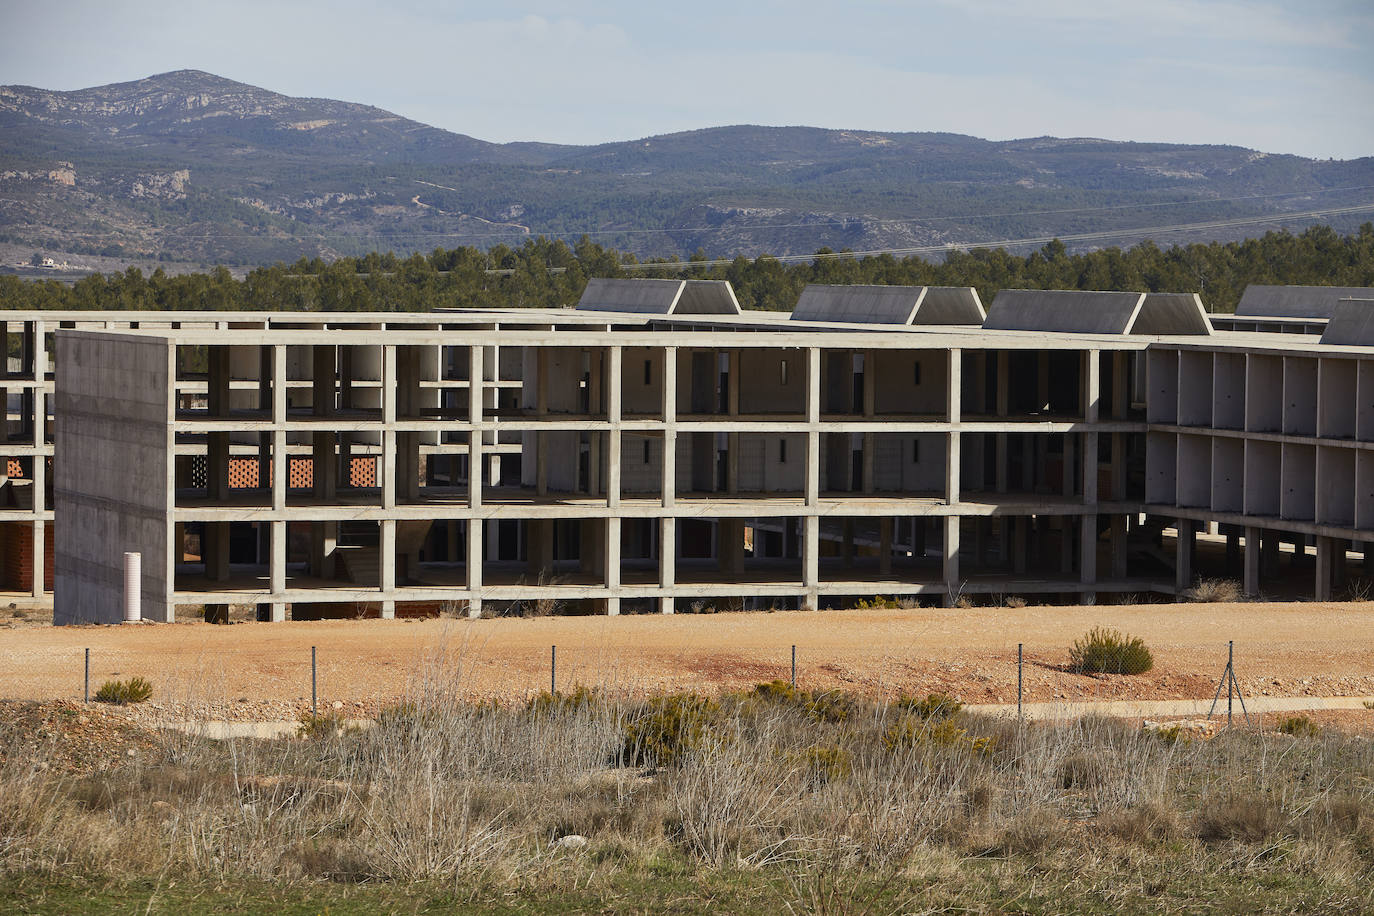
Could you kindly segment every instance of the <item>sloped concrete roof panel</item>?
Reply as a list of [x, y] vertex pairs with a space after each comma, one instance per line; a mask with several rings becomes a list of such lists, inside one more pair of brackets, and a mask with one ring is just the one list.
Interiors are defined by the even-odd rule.
[[1235, 311], [1236, 316], [1265, 317], [1328, 318], [1335, 314], [1338, 302], [1345, 299], [1374, 299], [1374, 289], [1341, 287], [1249, 285], [1244, 291]]
[[922, 325], [981, 325], [987, 316], [976, 289], [972, 287], [927, 287], [912, 323]]
[[836, 285], [807, 284], [791, 314], [792, 320], [855, 323], [910, 324], [926, 292], [926, 287], [869, 285], [840, 286]]
[[736, 315], [741, 314], [742, 310], [734, 293], [731, 283], [727, 281], [689, 279], [682, 294], [673, 310], [673, 314], [683, 315], [694, 314], [725, 314]]
[[1134, 321], [1128, 329], [1128, 333], [1159, 336], [1174, 335], [1209, 335], [1214, 331], [1198, 294], [1149, 293], [1145, 295], [1145, 299]]
[[580, 311], [606, 311], [645, 314], [670, 315], [683, 293], [686, 284], [684, 280], [591, 278], [576, 308]]
[[1365, 299], [1351, 298], [1338, 300], [1334, 308], [1333, 313], [1320, 339], [1320, 343], [1343, 346], [1374, 345], [1374, 291], [1369, 291], [1372, 297]]
[[1130, 292], [1004, 289], [999, 292], [990, 307], [983, 325], [984, 330], [1029, 331], [1119, 335], [1129, 332], [1146, 294]]

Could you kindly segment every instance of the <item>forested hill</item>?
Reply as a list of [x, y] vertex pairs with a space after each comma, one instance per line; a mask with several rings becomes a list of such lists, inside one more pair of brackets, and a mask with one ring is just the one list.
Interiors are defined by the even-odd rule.
[[437, 307], [560, 307], [576, 303], [589, 277], [699, 277], [730, 280], [744, 308], [790, 310], [807, 283], [975, 286], [986, 304], [1003, 288], [1075, 289], [1199, 292], [1210, 311], [1231, 311], [1248, 283], [1374, 287], [1374, 224], [1367, 223], [1349, 236], [1340, 236], [1328, 227], [1314, 227], [1297, 236], [1277, 231], [1244, 242], [1197, 244], [1162, 249], [1152, 243], [1072, 255], [1057, 241], [1023, 257], [998, 249], [953, 254], [940, 264], [913, 257], [830, 258], [825, 251], [811, 261], [784, 263], [772, 257], [743, 258], [716, 265], [690, 261], [644, 265], [632, 257], [585, 240], [573, 246], [541, 238], [516, 247], [439, 249], [427, 256], [370, 255], [327, 263], [319, 259], [252, 270], [240, 281], [222, 266], [210, 272], [171, 276], [157, 271], [149, 278], [133, 267], [121, 274], [93, 275], [71, 285], [0, 276], [0, 304], [13, 309], [206, 309], [426, 311]]
[[571, 241], [583, 236], [640, 256], [808, 254], [821, 247], [861, 251], [1040, 238], [1013, 250], [1025, 253], [1052, 237], [1065, 237], [1076, 251], [1154, 237], [1163, 242], [1241, 239], [1273, 227], [1253, 220], [1291, 215], [1283, 225], [1297, 231], [1322, 218], [1339, 231], [1352, 231], [1374, 211], [1329, 213], [1342, 208], [1374, 207], [1374, 159], [1320, 161], [1237, 148], [1043, 138], [997, 142], [950, 134], [735, 126], [584, 147], [534, 143], [495, 144], [428, 126], [377, 108], [333, 100], [293, 98], [198, 71], [179, 71], [132, 82], [70, 92], [0, 86], [0, 248], [11, 253], [110, 257], [245, 266], [391, 250], [402, 254], [461, 246], [518, 245], [539, 235]]

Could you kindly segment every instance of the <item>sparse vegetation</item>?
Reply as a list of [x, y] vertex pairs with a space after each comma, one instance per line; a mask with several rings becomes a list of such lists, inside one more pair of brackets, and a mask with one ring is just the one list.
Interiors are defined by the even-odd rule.
[[1320, 726], [1308, 716], [1300, 714], [1281, 719], [1274, 729], [1283, 734], [1299, 737], [1305, 737], [1310, 738], [1319, 736], [1321, 732]]
[[1200, 579], [1183, 594], [1191, 601], [1205, 603], [1224, 603], [1235, 602], [1243, 600], [1243, 592], [1239, 582], [1228, 579], [1212, 578], [1210, 579]]
[[[1164, 742], [1148, 730], [1094, 717], [1057, 724], [1023, 724], [969, 715], [940, 693], [886, 705], [843, 694], [846, 717], [815, 716], [804, 693], [780, 681], [716, 699], [686, 694], [631, 699], [582, 688], [512, 706], [469, 705], [438, 674], [419, 679], [410, 696], [361, 732], [324, 726], [311, 740], [233, 741], [162, 732], [135, 761], [64, 774], [46, 766], [44, 744], [0, 721], [0, 904], [21, 913], [85, 910], [210, 912], [230, 906], [248, 913], [400, 911], [637, 912], [907, 912], [917, 909], [1034, 912], [1187, 912], [1225, 902], [1232, 912], [1361, 911], [1371, 903], [1367, 877], [1374, 863], [1374, 743], [1326, 731], [1297, 742], [1269, 731], [1230, 730], [1211, 740]], [[575, 855], [553, 841], [571, 835], [587, 838]]]
[[1153, 666], [1153, 655], [1141, 638], [1127, 636], [1114, 629], [1097, 627], [1090, 631], [1081, 639], [1075, 641], [1070, 651], [1071, 668], [1082, 673], [1104, 673], [1134, 675], [1148, 672]]
[[94, 699], [98, 702], [120, 705], [138, 704], [147, 701], [152, 695], [152, 683], [141, 677], [135, 676], [124, 680], [110, 680], [103, 683], [94, 695]]

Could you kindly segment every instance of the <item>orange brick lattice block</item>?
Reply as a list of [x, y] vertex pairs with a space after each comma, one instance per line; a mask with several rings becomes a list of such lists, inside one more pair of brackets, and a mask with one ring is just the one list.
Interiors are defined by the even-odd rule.
[[[230, 489], [254, 489], [259, 487], [259, 464], [256, 458], [235, 458], [230, 460], [228, 469], [229, 485]], [[354, 488], [371, 488], [377, 486], [377, 460], [374, 456], [351, 459], [349, 482]], [[309, 458], [294, 458], [289, 461], [288, 486], [294, 489], [305, 489], [313, 486], [313, 461]], [[271, 466], [269, 461], [267, 472], [270, 478]]]

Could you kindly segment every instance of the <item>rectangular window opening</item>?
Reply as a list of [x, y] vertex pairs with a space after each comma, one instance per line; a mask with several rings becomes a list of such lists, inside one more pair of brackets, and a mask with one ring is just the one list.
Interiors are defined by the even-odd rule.
[[788, 361], [785, 359], [780, 361], [780, 384], [784, 385], [788, 385]]
[[643, 442], [643, 464], [650, 464], [650, 441], [646, 438]]
[[779, 442], [779, 459], [780, 463], [787, 463], [787, 440], [781, 439]]
[[912, 463], [920, 463], [919, 453], [920, 439], [912, 439]]
[[644, 369], [643, 373], [644, 381], [644, 385], [648, 386], [652, 384], [652, 361], [647, 359], [644, 362]]
[[921, 385], [921, 363], [918, 361], [913, 364], [913, 384], [917, 386]]

